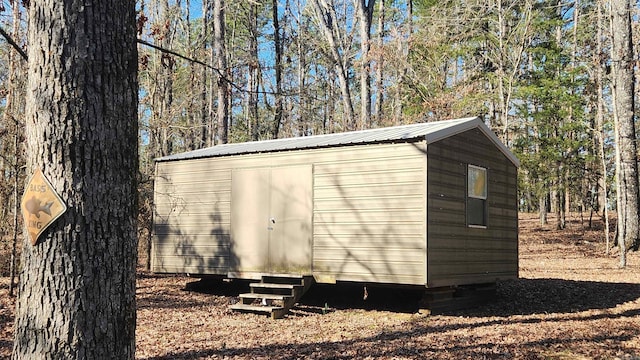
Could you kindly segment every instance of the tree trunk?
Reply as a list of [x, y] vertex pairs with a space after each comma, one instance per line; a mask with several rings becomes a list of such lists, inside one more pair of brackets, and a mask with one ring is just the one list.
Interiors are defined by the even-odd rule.
[[136, 9], [134, 2], [121, 0], [103, 1], [43, 0], [31, 2], [29, 10], [29, 54], [26, 120], [27, 146], [27, 174], [40, 168], [67, 206], [67, 211], [42, 234], [35, 245], [25, 240], [22, 255], [22, 272], [15, 321], [14, 359], [134, 359], [136, 312], [135, 300], [136, 232], [136, 179], [138, 164]]
[[[17, 269], [17, 248], [19, 227], [18, 222], [18, 213], [19, 209], [18, 198], [18, 181], [23, 160], [19, 146], [21, 145], [19, 139], [21, 135], [22, 124], [15, 115], [22, 113], [22, 107], [19, 103], [21, 97], [18, 90], [21, 86], [24, 70], [20, 63], [22, 60], [16, 51], [10, 50], [8, 54], [8, 77], [7, 92], [5, 100], [5, 106], [3, 115], [5, 128], [13, 129], [13, 163], [10, 164], [13, 177], [13, 187], [12, 191], [13, 197], [12, 242], [11, 246], [10, 267], [10, 276], [9, 295], [14, 297], [15, 281]], [[12, 36], [17, 42], [20, 38], [20, 23], [22, 19], [22, 14], [18, 3], [14, 2], [12, 8]], [[6, 154], [7, 158], [11, 155]], [[4, 165], [1, 169], [5, 170]], [[7, 200], [7, 204], [11, 203]]]
[[275, 78], [276, 82], [275, 109], [272, 133], [272, 138], [277, 139], [281, 124], [282, 124], [283, 110], [282, 81], [282, 55], [283, 49], [280, 37], [280, 30], [278, 8], [278, 0], [273, 0], [272, 6], [272, 10], [274, 34], [275, 64]]
[[600, 161], [601, 169], [601, 173], [598, 179], [598, 196], [599, 208], [602, 212], [605, 224], [604, 229], [605, 242], [606, 248], [605, 252], [608, 256], [610, 249], [609, 218], [608, 213], [608, 195], [607, 172], [607, 166], [605, 150], [605, 134], [604, 109], [605, 105], [604, 100], [604, 59], [602, 39], [602, 1], [597, 1], [597, 24], [596, 55], [596, 83], [597, 93], [596, 116], [596, 130], [595, 130], [598, 154]]
[[224, 17], [225, 4], [224, 0], [214, 0], [213, 20], [214, 34], [214, 47], [213, 45], [214, 58], [217, 62], [217, 67], [221, 74], [218, 74], [218, 83], [217, 96], [218, 100], [217, 109], [217, 132], [216, 130], [217, 142], [220, 144], [226, 144], [228, 141], [229, 121], [229, 100], [231, 91], [229, 81], [230, 74], [227, 65], [225, 37], [225, 15]]
[[334, 64], [335, 71], [338, 78], [342, 97], [343, 108], [344, 116], [343, 120], [344, 124], [343, 128], [347, 130], [355, 130], [355, 125], [354, 110], [347, 72], [347, 61], [344, 56], [340, 54], [339, 42], [337, 18], [333, 2], [329, 3], [325, 0], [312, 0], [312, 4], [317, 22], [327, 41], [329, 46], [331, 56], [331, 60]]
[[[207, 130], [208, 128], [209, 115], [208, 110], [208, 104], [207, 100], [210, 95], [208, 92], [207, 77], [208, 79], [208, 69], [201, 65], [200, 94], [200, 105], [201, 109], [200, 130], [200, 147], [206, 146], [209, 135]], [[209, 10], [210, 8], [208, 0], [202, 0], [202, 17], [203, 25], [201, 31], [202, 56], [204, 56], [207, 52], [209, 21]]]
[[380, 0], [378, 10], [378, 53], [376, 73], [376, 87], [377, 91], [376, 102], [376, 121], [379, 126], [382, 122], [383, 114], [383, 104], [385, 92], [384, 87], [383, 80], [384, 51], [383, 51], [385, 32], [385, 0]]
[[370, 57], [371, 27], [375, 0], [357, 0], [356, 4], [357, 14], [359, 22], [361, 53], [360, 85], [361, 95], [361, 105], [360, 124], [359, 128], [363, 129], [371, 126], [371, 74]]
[[634, 120], [634, 64], [632, 40], [631, 15], [630, 13], [631, 5], [629, 0], [611, 0], [612, 61], [613, 97], [616, 145], [616, 171], [618, 210], [618, 242], [620, 250], [620, 267], [626, 267], [626, 253], [628, 249], [638, 245], [638, 173], [636, 135]]
[[255, 141], [259, 140], [258, 104], [258, 74], [260, 65], [259, 61], [258, 44], [258, 9], [257, 4], [250, 4], [249, 7], [249, 59], [247, 79], [247, 123], [251, 140]]

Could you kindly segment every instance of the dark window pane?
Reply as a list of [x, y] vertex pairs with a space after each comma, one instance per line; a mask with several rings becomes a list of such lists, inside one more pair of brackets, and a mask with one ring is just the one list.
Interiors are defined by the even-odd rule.
[[485, 200], [481, 199], [471, 198], [467, 198], [467, 210], [468, 224], [473, 225], [486, 226], [485, 207]]

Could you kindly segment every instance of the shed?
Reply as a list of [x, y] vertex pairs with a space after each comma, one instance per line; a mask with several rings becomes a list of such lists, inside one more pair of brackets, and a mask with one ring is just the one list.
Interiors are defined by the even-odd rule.
[[187, 273], [198, 276], [216, 275], [233, 278], [259, 279], [265, 275], [290, 274], [313, 277], [318, 283], [355, 282], [392, 285], [414, 285], [426, 288], [486, 283], [518, 277], [517, 159], [479, 118], [466, 118], [342, 133], [222, 145], [156, 159], [154, 228], [152, 243], [152, 271], [160, 273]]

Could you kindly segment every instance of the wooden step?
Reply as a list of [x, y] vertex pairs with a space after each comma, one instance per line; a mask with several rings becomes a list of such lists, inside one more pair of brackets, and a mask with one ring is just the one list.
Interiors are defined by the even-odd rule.
[[296, 287], [300, 287], [303, 285], [293, 284], [286, 284], [266, 283], [250, 283], [250, 287], [253, 288], [277, 289], [295, 289]]
[[293, 298], [293, 296], [289, 295], [274, 294], [254, 293], [242, 293], [244, 294], [239, 294], [240, 299], [257, 299], [276, 300], [285, 301]]
[[279, 319], [283, 317], [287, 312], [289, 310], [279, 306], [261, 306], [238, 303], [237, 304], [231, 305], [230, 308], [237, 311], [258, 313], [271, 314], [272, 319]]
[[285, 284], [303, 285], [305, 280], [305, 276], [297, 274], [266, 274], [262, 276], [262, 283]]
[[[231, 306], [232, 310], [247, 312], [262, 313], [271, 314], [272, 319], [278, 319], [284, 317], [288, 312], [311, 286], [313, 283], [313, 277], [301, 275], [277, 274], [264, 274], [260, 283], [249, 283], [251, 293], [239, 294], [240, 302]], [[261, 300], [259, 303], [255, 300]]]

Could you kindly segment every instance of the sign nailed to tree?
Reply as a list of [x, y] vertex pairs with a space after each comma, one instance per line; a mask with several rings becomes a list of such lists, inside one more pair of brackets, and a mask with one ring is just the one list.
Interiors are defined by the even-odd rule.
[[28, 230], [32, 245], [36, 244], [39, 236], [43, 233], [45, 229], [66, 211], [66, 206], [49, 182], [44, 176], [38, 167], [29, 181], [25, 189], [21, 203], [21, 207], [25, 225]]

